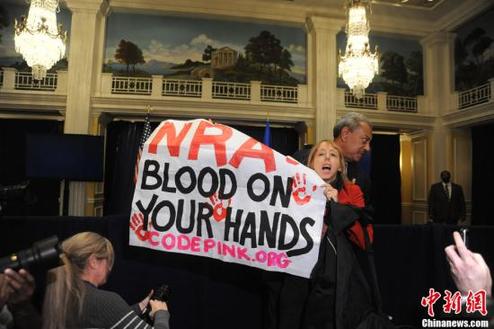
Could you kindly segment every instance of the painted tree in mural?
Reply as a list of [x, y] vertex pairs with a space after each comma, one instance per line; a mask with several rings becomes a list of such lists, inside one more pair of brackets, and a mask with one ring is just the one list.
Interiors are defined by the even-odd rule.
[[[0, 5], [0, 30], [1, 30], [9, 25], [9, 16], [7, 10], [4, 6]], [[2, 41], [2, 35], [0, 32], [0, 44]]]
[[457, 90], [463, 90], [475, 87], [487, 81], [490, 77], [494, 76], [494, 56], [490, 50], [494, 40], [488, 35], [484, 29], [480, 28], [474, 28], [462, 41], [459, 37], [455, 40], [456, 84]]
[[291, 71], [291, 68], [294, 64], [291, 58], [291, 54], [287, 49], [283, 49], [281, 55], [279, 64], [280, 70], [279, 69], [280, 79], [281, 81], [281, 73], [282, 75], [283, 70], [290, 71]]
[[[251, 66], [259, 68], [257, 76], [252, 78], [269, 83], [278, 83], [297, 84], [296, 80], [288, 75], [287, 71], [291, 71], [291, 68], [294, 64], [291, 58], [291, 53], [281, 45], [281, 41], [268, 31], [262, 31], [258, 36], [250, 38], [248, 44], [244, 47], [245, 51], [245, 60]], [[241, 64], [245, 66], [246, 62]]]
[[126, 64], [126, 70], [128, 74], [130, 65], [135, 74], [135, 65], [140, 64], [144, 64], [145, 62], [143, 57], [142, 50], [138, 46], [131, 42], [122, 39], [119, 44], [114, 57], [119, 63]]
[[391, 51], [386, 51], [383, 55], [381, 59], [381, 76], [385, 78], [390, 82], [396, 84], [404, 84], [407, 80], [407, 73], [405, 64], [403, 56], [395, 52]]
[[207, 45], [207, 46], [204, 50], [202, 57], [202, 60], [206, 62], [209, 62], [211, 60], [212, 56], [212, 52], [218, 49], [212, 47], [211, 45]]
[[380, 75], [382, 79], [380, 83], [382, 85], [382, 89], [391, 94], [398, 95], [405, 95], [404, 85], [406, 84], [407, 80], [407, 70], [405, 65], [405, 61], [403, 56], [395, 52], [391, 51], [387, 51], [382, 55], [381, 60], [381, 64]]
[[409, 92], [410, 96], [423, 95], [423, 57], [421, 51], [412, 51], [408, 57], [405, 62], [407, 70], [408, 76], [406, 88]]
[[273, 34], [268, 31], [262, 31], [257, 37], [253, 37], [249, 39], [249, 43], [245, 47], [246, 56], [248, 60], [254, 63], [260, 64], [260, 68], [261, 72], [267, 67], [271, 65], [276, 66], [280, 62], [281, 55], [283, 48], [280, 44], [280, 40], [276, 38]]

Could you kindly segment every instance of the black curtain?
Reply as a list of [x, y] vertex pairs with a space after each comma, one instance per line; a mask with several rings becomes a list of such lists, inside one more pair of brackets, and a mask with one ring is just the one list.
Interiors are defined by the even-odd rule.
[[10, 193], [1, 197], [2, 211], [3, 215], [57, 215], [59, 211], [58, 201], [60, 189], [60, 181], [56, 179], [40, 179], [38, 178], [28, 179], [25, 172], [26, 164], [26, 136], [29, 134], [63, 134], [63, 122], [52, 120], [31, 120], [1, 119], [0, 124], [0, 186], [10, 186], [29, 181], [27, 188], [19, 193]]
[[[297, 151], [299, 142], [299, 136], [297, 132], [294, 128], [276, 128], [270, 127], [271, 135], [271, 143], [270, 147], [280, 153], [286, 155], [291, 155]], [[261, 126], [259, 127], [255, 126], [231, 125], [231, 127], [236, 129], [249, 136], [254, 138], [259, 141], [263, 142], [265, 127]]]
[[[144, 123], [140, 122], [136, 123], [123, 121], [109, 123], [106, 130], [105, 174], [104, 191], [104, 215], [129, 214], [130, 212], [134, 188], [134, 173], [139, 142], [142, 135]], [[156, 128], [157, 123], [152, 123], [152, 129]]]
[[[263, 328], [263, 313], [267, 308], [263, 301], [265, 290], [262, 279], [265, 273], [255, 268], [195, 256], [157, 251], [128, 246], [128, 224], [125, 215], [99, 218], [65, 217], [4, 217], [1, 221], [3, 228], [0, 232], [0, 257], [33, 245], [34, 241], [56, 234], [62, 240], [78, 232], [95, 231], [109, 238], [115, 249], [115, 263], [114, 268], [104, 289], [117, 292], [128, 302], [132, 304], [142, 299], [150, 289], [162, 283], [170, 284], [172, 294], [169, 305], [171, 312], [171, 329], [216, 329], [231, 328], [240, 329]], [[421, 320], [427, 318], [426, 309], [420, 305], [421, 297], [426, 297], [431, 287], [443, 294], [445, 289], [455, 291], [443, 247], [452, 243], [452, 232], [458, 227], [439, 224], [421, 225], [375, 225], [375, 256], [385, 312], [393, 316], [395, 324], [421, 328]], [[494, 228], [483, 226], [474, 226], [470, 231], [471, 249], [482, 254], [491, 269], [494, 261], [494, 245], [491, 241]], [[43, 296], [45, 271], [33, 271], [36, 279], [35, 300], [39, 306]], [[441, 309], [445, 302], [441, 299], [433, 306], [440, 320], [444, 315]]]
[[371, 201], [375, 211], [375, 222], [381, 224], [401, 224], [401, 177], [399, 164], [400, 148], [400, 144], [399, 135], [386, 135], [374, 134], [371, 144], [371, 179], [372, 183], [371, 190]]
[[493, 190], [494, 182], [494, 155], [492, 151], [492, 142], [494, 139], [494, 124], [490, 124], [471, 128], [472, 144], [472, 224], [477, 225], [494, 225], [494, 221], [492, 218], [492, 210], [491, 206], [492, 198], [492, 193], [488, 192]]
[[[105, 189], [104, 214], [106, 215], [129, 214], [131, 206], [134, 188], [134, 170], [139, 140], [142, 134], [143, 126], [142, 122], [136, 123], [119, 121], [108, 124], [107, 131], [105, 169]], [[271, 128], [271, 139], [272, 143], [271, 147], [281, 153], [289, 155], [296, 151], [298, 147], [298, 134], [294, 128]], [[229, 125], [232, 127], [260, 141], [263, 141], [264, 131], [264, 127], [243, 126]], [[152, 125], [152, 129], [155, 129], [159, 123], [155, 121]]]

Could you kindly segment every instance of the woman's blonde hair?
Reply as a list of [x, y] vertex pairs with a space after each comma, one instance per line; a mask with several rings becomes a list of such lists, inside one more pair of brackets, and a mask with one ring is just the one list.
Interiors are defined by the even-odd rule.
[[75, 235], [64, 241], [61, 246], [63, 253], [61, 257], [65, 264], [48, 272], [47, 281], [47, 286], [44, 300], [43, 311], [43, 329], [61, 329], [66, 327], [66, 321], [79, 318], [82, 312], [83, 301], [85, 296], [85, 286], [81, 277], [87, 265], [89, 257], [92, 255], [99, 259], [107, 259], [110, 269], [113, 265], [114, 259], [114, 251], [110, 241], [97, 233], [91, 232], [83, 232]]
[[315, 157], [320, 146], [324, 143], [328, 144], [334, 148], [337, 151], [341, 169], [341, 174], [344, 181], [348, 181], [346, 170], [345, 159], [343, 155], [343, 153], [341, 149], [334, 141], [330, 140], [322, 140], [313, 146], [309, 154], [307, 162], [307, 166], [311, 168], [312, 169], [314, 169], [314, 165], [313, 167]]

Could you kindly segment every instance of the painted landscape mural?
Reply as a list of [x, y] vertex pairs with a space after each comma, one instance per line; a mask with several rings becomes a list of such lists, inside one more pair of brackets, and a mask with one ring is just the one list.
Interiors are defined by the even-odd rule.
[[492, 8], [459, 28], [456, 32], [457, 36], [455, 40], [455, 78], [456, 90], [461, 91], [473, 88], [487, 82], [489, 78], [494, 78], [494, 23], [494, 6]]
[[198, 80], [202, 78], [212, 78], [219, 81], [246, 82], [257, 80], [270, 84], [287, 85], [295, 85], [306, 82], [306, 37], [303, 28], [245, 22], [179, 17], [174, 17], [121, 13], [113, 13], [108, 19], [103, 71], [126, 76], [139, 76], [162, 75], [170, 79], [185, 79]]
[[[29, 71], [31, 70], [27, 65], [22, 56], [15, 51], [14, 40], [14, 24], [15, 19], [19, 19], [22, 15], [27, 15], [29, 7], [27, 4], [24, 6], [20, 6], [8, 4], [0, 4], [0, 67], [13, 67], [20, 71]], [[68, 35], [70, 35], [71, 12], [67, 9], [61, 9], [57, 16], [57, 22], [62, 24]], [[68, 38], [66, 50], [66, 57], [55, 64], [48, 72], [54, 72], [58, 70], [66, 70], [68, 66], [67, 58], [68, 56], [70, 39]]]

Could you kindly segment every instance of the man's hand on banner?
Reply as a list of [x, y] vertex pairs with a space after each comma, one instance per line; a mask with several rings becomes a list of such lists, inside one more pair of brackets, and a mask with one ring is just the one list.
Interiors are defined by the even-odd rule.
[[148, 240], [149, 238], [150, 232], [148, 231], [143, 231], [144, 216], [141, 212], [137, 212], [132, 214], [130, 222], [130, 227], [135, 233], [139, 240], [144, 241]]
[[230, 205], [231, 203], [231, 199], [226, 200], [222, 200], [218, 197], [217, 193], [215, 193], [208, 198], [213, 206], [213, 218], [217, 221], [219, 222], [225, 219], [227, 214], [227, 209]]
[[[302, 176], [298, 173], [295, 173], [297, 174], [293, 177], [292, 186], [292, 195], [295, 202], [299, 205], [303, 205], [309, 202], [310, 201], [312, 196], [308, 194], [306, 175], [305, 172]], [[312, 185], [312, 191], [315, 191], [317, 187], [315, 184], [313, 187]]]

